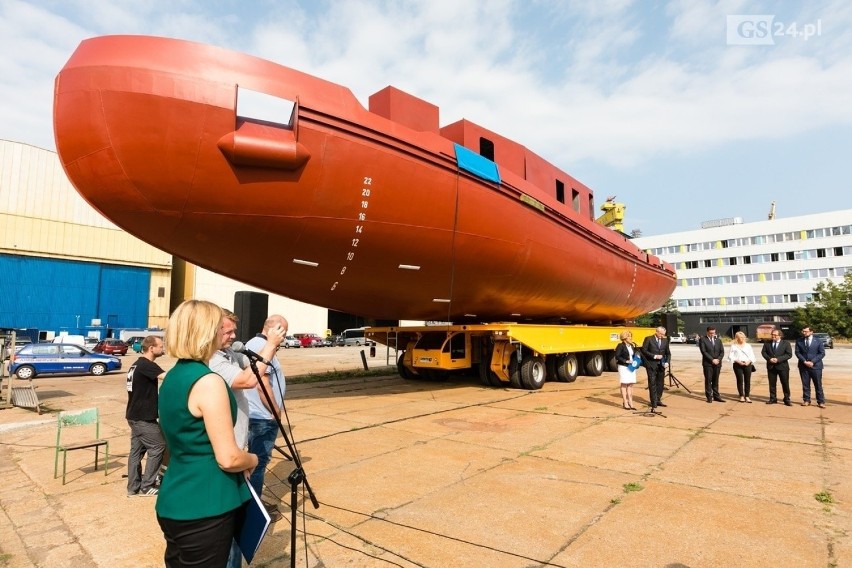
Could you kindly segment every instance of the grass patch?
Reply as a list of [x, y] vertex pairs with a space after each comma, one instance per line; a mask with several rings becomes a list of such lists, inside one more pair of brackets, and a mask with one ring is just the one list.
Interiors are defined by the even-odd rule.
[[301, 384], [358, 378], [365, 378], [387, 376], [396, 374], [396, 368], [389, 366], [367, 370], [358, 369], [327, 371], [322, 373], [310, 374], [287, 377], [286, 379], [289, 384]]
[[620, 504], [621, 500], [620, 498], [614, 498], [610, 500], [610, 502], [613, 506], [614, 505]]
[[539, 412], [543, 412], [547, 411], [547, 407], [545, 406], [541, 407], [537, 407], [533, 410]]
[[631, 482], [623, 485], [624, 491], [626, 493], [639, 491], [643, 490], [643, 486], [636, 482]]
[[818, 502], [825, 504], [834, 504], [833, 498], [829, 490], [825, 490], [815, 494], [814, 497]]

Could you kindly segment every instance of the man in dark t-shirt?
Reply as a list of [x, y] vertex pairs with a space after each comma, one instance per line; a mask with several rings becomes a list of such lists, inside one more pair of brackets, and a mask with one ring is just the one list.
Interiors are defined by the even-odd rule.
[[[164, 354], [164, 345], [161, 337], [149, 336], [142, 341], [142, 356], [128, 369], [126, 386], [128, 393], [126, 417], [131, 430], [131, 445], [128, 460], [128, 477], [127, 496], [137, 495], [156, 496], [158, 491], [155, 484], [166, 446], [158, 421], [158, 381], [163, 379], [165, 372], [154, 360]], [[141, 464], [142, 458], [147, 452], [147, 459], [143, 476]]]

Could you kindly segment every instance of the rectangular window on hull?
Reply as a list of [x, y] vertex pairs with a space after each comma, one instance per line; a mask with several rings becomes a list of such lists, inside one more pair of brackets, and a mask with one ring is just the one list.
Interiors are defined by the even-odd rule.
[[240, 117], [257, 121], [281, 125], [288, 128], [292, 127], [295, 103], [289, 100], [237, 86], [237, 103], [236, 114]]
[[575, 212], [579, 212], [580, 210], [580, 206], [579, 193], [576, 189], [572, 189], [572, 207]]
[[480, 149], [479, 154], [484, 157], [492, 161], [495, 161], [495, 150], [493, 142], [481, 136], [480, 141]]
[[565, 203], [565, 198], [564, 183], [556, 179], [556, 195], [557, 201], [563, 204]]

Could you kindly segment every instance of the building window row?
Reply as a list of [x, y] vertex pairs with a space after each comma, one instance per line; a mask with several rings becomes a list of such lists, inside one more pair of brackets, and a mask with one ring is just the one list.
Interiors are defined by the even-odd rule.
[[706, 241], [702, 242], [653, 248], [648, 251], [657, 256], [672, 254], [730, 248], [809, 239], [814, 239], [848, 235], [852, 235], [852, 224], [831, 227], [760, 235], [722, 240]]
[[782, 323], [790, 323], [793, 319], [788, 315], [783, 315], [775, 314], [766, 316], [756, 315], [748, 315], [733, 313], [735, 314], [710, 314], [699, 317], [699, 322], [703, 324], [718, 323], [750, 323], [759, 324], [769, 322], [781, 324]]
[[818, 294], [810, 293], [801, 293], [799, 294], [772, 294], [762, 295], [698, 298], [680, 299], [676, 301], [678, 308], [712, 307], [737, 306], [745, 306], [749, 305], [760, 306], [772, 304], [806, 303], [818, 299]]
[[683, 270], [718, 267], [770, 263], [774, 262], [806, 260], [824, 258], [833, 258], [852, 255], [852, 246], [841, 246], [837, 247], [812, 249], [797, 251], [791, 251], [750, 255], [738, 257], [724, 257], [712, 259], [685, 261], [678, 263], [677, 268]]
[[833, 278], [842, 278], [852, 267], [833, 267], [828, 268], [801, 270], [740, 274], [720, 276], [710, 276], [695, 278], [683, 278], [678, 280], [678, 286], [683, 287], [707, 285], [718, 285], [754, 282], [802, 280]]

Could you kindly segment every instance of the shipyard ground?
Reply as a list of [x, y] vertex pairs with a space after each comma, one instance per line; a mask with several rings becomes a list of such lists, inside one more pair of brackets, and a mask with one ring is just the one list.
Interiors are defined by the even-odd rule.
[[[319, 567], [566, 567], [570, 566], [701, 567], [735, 566], [814, 567], [852, 566], [852, 349], [841, 347], [827, 352], [825, 375], [828, 408], [801, 407], [801, 385], [795, 369], [791, 378], [794, 406], [768, 405], [765, 367], [760, 364], [752, 386], [752, 404], [738, 403], [733, 375], [726, 364], [721, 383], [725, 403], [706, 404], [697, 349], [693, 345], [673, 346], [676, 377], [693, 393], [673, 387], [664, 395], [664, 415], [652, 416], [622, 410], [616, 374], [580, 378], [574, 383], [549, 383], [536, 392], [482, 387], [475, 378], [455, 378], [443, 383], [405, 381], [395, 375], [288, 385], [287, 408], [309, 481], [322, 505], [315, 511], [300, 493], [296, 566]], [[49, 411], [41, 415], [18, 407], [0, 411], [0, 567], [162, 567], [163, 540], [153, 512], [154, 497], [125, 497], [128, 427], [124, 419], [124, 375], [116, 373], [107, 376], [36, 379], [39, 396]], [[67, 485], [53, 477], [56, 410], [100, 407], [102, 435], [111, 439], [108, 475], [92, 469], [93, 454], [82, 451], [69, 453]], [[282, 516], [264, 543], [252, 566], [287, 566], [290, 552], [289, 462], [276, 457], [267, 476], [266, 499], [280, 499]], [[289, 375], [362, 366], [356, 348], [280, 351], [283, 366]], [[644, 375], [636, 391], [637, 406], [645, 404]]]

